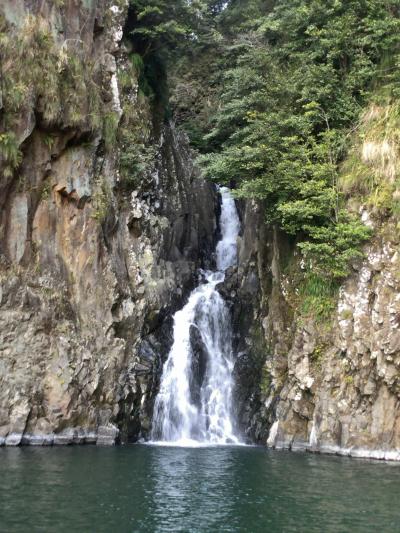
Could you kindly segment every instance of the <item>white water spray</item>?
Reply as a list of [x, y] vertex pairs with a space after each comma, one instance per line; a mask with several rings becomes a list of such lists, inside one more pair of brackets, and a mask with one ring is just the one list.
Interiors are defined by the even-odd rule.
[[224, 301], [215, 287], [224, 280], [225, 270], [237, 261], [237, 237], [240, 229], [240, 225], [235, 203], [227, 188], [221, 188], [222, 204], [220, 223], [222, 237], [217, 246], [217, 271], [204, 272], [205, 283], [201, 283], [191, 294], [187, 303], [174, 317], [173, 344], [162, 373], [160, 389], [155, 401], [153, 421], [152, 440], [177, 445], [193, 445], [239, 443], [239, 439], [235, 434], [232, 409], [233, 372], [232, 331], [229, 313]]

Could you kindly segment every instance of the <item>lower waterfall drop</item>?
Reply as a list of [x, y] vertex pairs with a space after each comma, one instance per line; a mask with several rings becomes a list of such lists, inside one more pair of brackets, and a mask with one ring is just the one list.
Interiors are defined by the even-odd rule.
[[170, 443], [176, 445], [223, 444], [239, 444], [241, 439], [235, 434], [233, 418], [232, 394], [233, 388], [233, 369], [232, 330], [229, 310], [215, 286], [224, 280], [225, 270], [237, 262], [237, 239], [240, 228], [240, 222], [234, 201], [228, 188], [221, 188], [222, 204], [220, 221], [221, 231], [221, 240], [217, 243], [216, 254], [217, 270], [203, 272], [205, 283], [201, 283], [191, 294], [186, 305], [174, 315], [173, 344], [163, 369], [160, 385], [160, 390], [155, 400], [151, 440], [157, 442]]

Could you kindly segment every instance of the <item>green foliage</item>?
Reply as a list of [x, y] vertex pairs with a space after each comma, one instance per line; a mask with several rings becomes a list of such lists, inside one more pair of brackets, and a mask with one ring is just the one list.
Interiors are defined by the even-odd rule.
[[12, 170], [18, 167], [21, 162], [22, 158], [22, 154], [19, 148], [16, 136], [13, 132], [0, 134], [0, 154], [6, 164], [5, 170], [6, 174], [12, 172]]
[[103, 119], [103, 137], [106, 150], [111, 150], [115, 146], [118, 126], [119, 121], [119, 117], [117, 113], [113, 111], [109, 111], [104, 114]]
[[146, 53], [150, 53], [151, 48], [161, 41], [165, 44], [171, 45], [188, 33], [189, 29], [183, 20], [187, 10], [187, 2], [178, 1], [172, 4], [164, 0], [130, 0], [130, 6], [136, 11], [136, 27], [132, 30], [132, 34], [144, 41], [148, 43]]
[[282, 0], [278, 2], [233, 2], [223, 15], [228, 20], [233, 11], [246, 15], [246, 5], [251, 6], [252, 18], [236, 20], [241, 33], [230, 45], [230, 50], [235, 49], [233, 68], [225, 67], [220, 109], [216, 114], [212, 131], [205, 138], [210, 152], [200, 158], [207, 176], [222, 183], [235, 183], [237, 196], [258, 198], [265, 200], [267, 221], [278, 225], [287, 232], [297, 236], [308, 268], [320, 276], [339, 278], [346, 276], [349, 262], [360, 256], [359, 248], [370, 234], [355, 218], [349, 217], [342, 207], [345, 199], [339, 186], [340, 164], [346, 153], [348, 130], [357, 120], [371, 83], [380, 73], [383, 59], [389, 55], [396, 56], [400, 48], [400, 20], [397, 0], [382, 2], [378, 0]]
[[[133, 52], [130, 56], [130, 61], [123, 71], [118, 71], [120, 90], [120, 94], [123, 113], [118, 126], [117, 137], [117, 143], [119, 151], [119, 168], [120, 178], [119, 185], [125, 192], [140, 188], [154, 161], [156, 148], [152, 139], [152, 118], [151, 107], [152, 93], [146, 96], [140, 82], [145, 66], [143, 59], [139, 54]], [[132, 99], [132, 87], [136, 85], [137, 80], [139, 80], [139, 87], [137, 99]]]
[[189, 56], [193, 50], [214, 41], [211, 20], [222, 8], [223, 4], [220, 0], [177, 0], [173, 2], [166, 0], [130, 0], [130, 15], [126, 30], [132, 44], [134, 52], [132, 59], [137, 68], [139, 75], [139, 88], [144, 95], [152, 99], [153, 108], [169, 116], [169, 90], [167, 79], [172, 66], [177, 63], [182, 55]]
[[120, 150], [119, 167], [122, 187], [128, 190], [138, 189], [154, 161], [156, 149], [150, 141], [150, 130], [146, 126], [146, 117], [140, 116], [140, 112], [135, 105], [129, 104], [124, 105], [124, 112], [118, 132], [118, 145]]
[[328, 346], [323, 342], [317, 342], [313, 351], [310, 355], [310, 359], [311, 363], [316, 369], [320, 370], [322, 366], [322, 362], [326, 351]]
[[49, 181], [46, 181], [43, 185], [41, 191], [41, 200], [46, 200], [50, 197], [51, 191], [51, 185]]
[[298, 290], [299, 296], [299, 305], [300, 313], [304, 316], [312, 316], [318, 322], [325, 322], [329, 320], [336, 307], [337, 299], [338, 285], [335, 281], [327, 279], [316, 274], [309, 273], [299, 286]]
[[131, 54], [130, 55], [130, 59], [132, 66], [136, 73], [138, 78], [143, 73], [144, 69], [144, 61], [141, 55], [137, 53], [133, 53]]
[[12, 124], [13, 114], [17, 113], [24, 107], [26, 100], [32, 97], [33, 86], [37, 91], [48, 102], [54, 101], [58, 110], [58, 96], [53, 90], [57, 83], [57, 62], [53, 54], [53, 39], [46, 21], [42, 18], [29, 15], [19, 33], [15, 35], [9, 29], [4, 20], [0, 21], [0, 37], [2, 48], [2, 86], [4, 105], [7, 112], [5, 119], [8, 126]]
[[353, 385], [354, 381], [354, 379], [352, 375], [347, 375], [345, 378], [345, 380], [346, 384], [351, 385]]
[[260, 389], [261, 393], [265, 396], [270, 392], [270, 389], [272, 381], [272, 377], [267, 367], [263, 366], [261, 372]]
[[55, 142], [55, 138], [53, 135], [49, 134], [45, 134], [43, 137], [43, 141], [50, 151], [51, 151], [53, 147]]
[[[130, 54], [131, 69], [127, 86], [131, 87], [132, 77], [137, 78], [139, 92], [150, 99], [150, 100], [154, 98], [156, 92], [160, 93], [159, 85], [157, 87], [157, 79], [151, 79], [149, 72], [151, 72], [153, 64], [157, 56], [153, 57], [147, 58], [145, 63], [144, 59], [138, 52]], [[163, 71], [165, 67], [161, 66], [161, 70]], [[159, 84], [165, 84], [164, 80], [163, 82]]]
[[351, 262], [361, 258], [363, 254], [360, 250], [360, 243], [365, 242], [371, 235], [371, 230], [360, 222], [357, 218], [349, 216], [344, 212], [339, 212], [339, 222], [333, 224], [329, 224], [318, 226], [305, 226], [303, 229], [308, 233], [308, 239], [298, 244], [304, 258], [308, 269], [323, 277], [338, 279], [346, 277]]
[[131, 33], [142, 55], [147, 56], [161, 49], [166, 53], [177, 47], [185, 47], [185, 42], [197, 39], [200, 34], [208, 15], [217, 12], [221, 6], [217, 6], [218, 2], [209, 2], [202, 0], [194, 0], [189, 2], [185, 0], [176, 0], [172, 3], [168, 0], [130, 0], [130, 6], [135, 15], [135, 23]]

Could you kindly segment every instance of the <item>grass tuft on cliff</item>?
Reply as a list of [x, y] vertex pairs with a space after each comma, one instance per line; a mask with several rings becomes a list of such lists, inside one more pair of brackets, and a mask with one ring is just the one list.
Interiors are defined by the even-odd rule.
[[12, 172], [20, 160], [18, 141], [16, 134], [21, 117], [35, 110], [35, 119], [39, 122], [42, 129], [50, 131], [57, 127], [64, 128], [69, 127], [81, 132], [98, 135], [104, 130], [106, 134], [106, 148], [111, 149], [110, 118], [111, 109], [102, 100], [102, 85], [100, 68], [94, 61], [88, 59], [91, 55], [82, 42], [67, 38], [63, 43], [56, 42], [48, 20], [41, 16], [28, 15], [20, 28], [13, 28], [0, 14], [1, 80], [1, 92], [3, 109], [0, 133], [2, 137], [0, 148], [3, 156], [8, 163], [7, 172]]
[[358, 125], [353, 144], [348, 156], [343, 164], [339, 185], [346, 197], [357, 198], [359, 203], [364, 205], [373, 213], [381, 215], [393, 215], [398, 219], [400, 215], [400, 101], [398, 97], [387, 93], [388, 87], [385, 87], [372, 96], [370, 104], [362, 115]]

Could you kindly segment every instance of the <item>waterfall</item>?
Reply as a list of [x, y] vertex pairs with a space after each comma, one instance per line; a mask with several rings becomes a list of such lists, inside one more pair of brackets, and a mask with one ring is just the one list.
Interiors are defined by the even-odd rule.
[[229, 312], [223, 299], [215, 287], [224, 280], [226, 269], [237, 262], [237, 238], [240, 228], [237, 210], [228, 188], [221, 188], [222, 205], [220, 218], [221, 238], [216, 247], [216, 259], [217, 271], [201, 271], [202, 279], [198, 287], [193, 290], [185, 306], [174, 315], [173, 344], [163, 369], [160, 385], [160, 389], [155, 402], [153, 420], [152, 440], [181, 445], [240, 443], [239, 437], [235, 435], [232, 402], [233, 378], [232, 373], [233, 369], [232, 330]]

